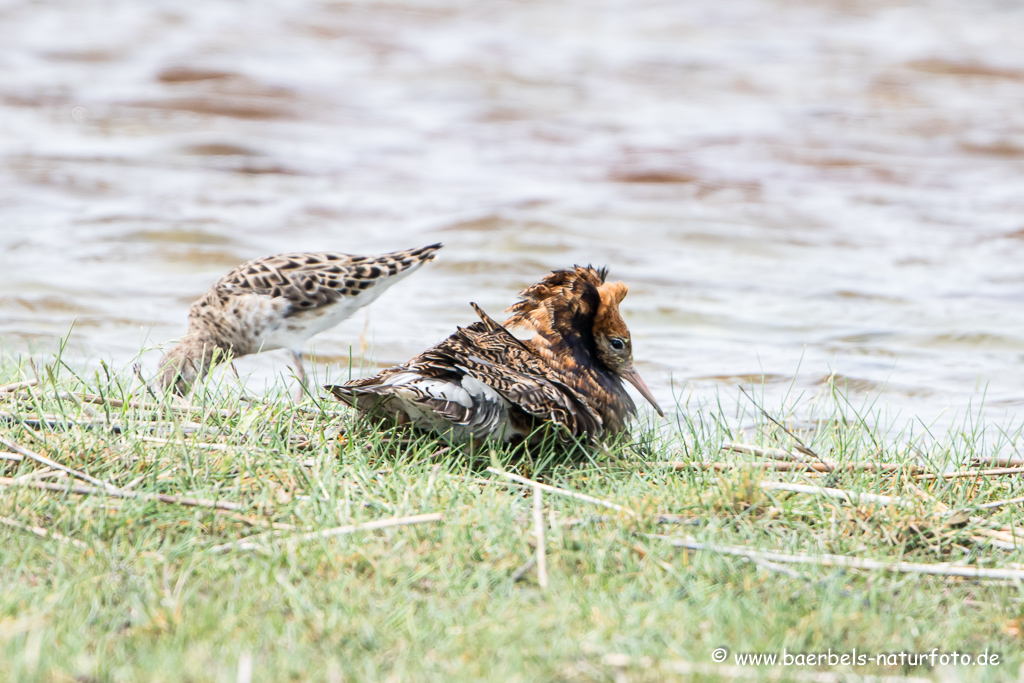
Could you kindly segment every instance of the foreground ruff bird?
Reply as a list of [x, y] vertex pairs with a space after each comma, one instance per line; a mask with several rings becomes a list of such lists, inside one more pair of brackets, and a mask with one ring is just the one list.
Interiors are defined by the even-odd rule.
[[441, 244], [375, 256], [355, 256], [336, 252], [290, 253], [256, 259], [240, 265], [222, 278], [190, 307], [188, 332], [179, 344], [171, 349], [164, 360], [161, 385], [182, 396], [217, 363], [230, 358], [281, 348], [290, 349], [300, 382], [305, 378], [301, 352], [307, 339], [341, 322], [434, 257]]
[[[554, 424], [561, 440], [580, 439], [592, 441], [621, 432], [637, 409], [621, 382], [627, 380], [664, 416], [654, 397], [633, 366], [630, 333], [617, 308], [628, 291], [625, 282], [605, 282], [606, 270], [575, 266], [571, 270], [557, 270], [520, 294], [521, 300], [507, 310], [512, 314], [503, 327], [472, 303], [481, 321], [461, 329], [439, 344], [402, 365], [395, 366], [375, 376], [327, 387], [337, 398], [365, 414], [439, 433], [453, 442], [477, 442], [487, 438], [513, 443], [542, 441], [541, 425]], [[533, 337], [521, 341], [506, 328], [519, 328]]]

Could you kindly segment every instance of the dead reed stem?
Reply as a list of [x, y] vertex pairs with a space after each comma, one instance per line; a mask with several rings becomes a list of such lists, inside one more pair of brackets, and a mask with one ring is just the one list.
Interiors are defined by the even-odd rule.
[[[1011, 529], [1004, 528], [999, 530], [985, 529], [976, 529], [972, 538], [975, 542], [992, 544], [1003, 549], [1014, 550], [1024, 545], [1024, 538], [1017, 537]], [[926, 491], [911, 482], [907, 482], [907, 487], [923, 500], [929, 501], [936, 505], [937, 509], [943, 512], [948, 512], [950, 508], [947, 504], [938, 500]], [[972, 523], [980, 525], [986, 523], [986, 518], [975, 516], [969, 516], [968, 520]]]
[[106, 489], [80, 485], [33, 481], [26, 481], [20, 482], [13, 478], [0, 477], [0, 486], [19, 486], [82, 495], [92, 495], [103, 494], [117, 498], [127, 498], [151, 501], [195, 507], [202, 507], [234, 511], [245, 509], [245, 505], [227, 501], [219, 501], [155, 493], [137, 492], [118, 489]]
[[15, 636], [38, 629], [46, 625], [50, 617], [48, 613], [39, 613], [14, 619], [8, 619], [0, 622], [0, 643], [1, 643]]
[[843, 500], [854, 504], [867, 503], [873, 503], [884, 506], [893, 505], [906, 508], [912, 502], [905, 499], [877, 494], [862, 493], [832, 488], [781, 482], [761, 482], [760, 487], [765, 490], [775, 490], [805, 493]]
[[535, 538], [537, 543], [536, 558], [538, 584], [542, 590], [546, 590], [548, 585], [548, 579], [546, 561], [545, 530], [543, 516], [543, 501], [542, 503], [543, 491], [539, 486], [534, 486], [533, 493], [533, 518]]
[[487, 471], [509, 479], [520, 484], [531, 487], [538, 487], [544, 490], [602, 506], [620, 512], [624, 512], [631, 516], [635, 517], [636, 513], [628, 508], [618, 504], [588, 495], [537, 482], [527, 478], [492, 467], [488, 467]]
[[117, 488], [108, 483], [54, 461], [47, 457], [25, 448], [18, 444], [0, 436], [0, 442], [13, 451], [21, 454], [54, 469], [61, 470], [78, 478], [101, 487], [110, 492], [117, 492]]
[[973, 477], [1000, 476], [1024, 473], [1024, 467], [1001, 467], [1003, 468], [963, 470], [941, 473], [927, 473], [915, 475], [915, 478], [919, 480], [946, 479]]
[[81, 549], [87, 549], [89, 545], [79, 540], [70, 538], [61, 534], [38, 526], [28, 525], [6, 517], [0, 517], [0, 523], [16, 528], [30, 532], [44, 538], [52, 538], [61, 542], [70, 544]]
[[225, 451], [229, 450], [229, 445], [225, 444], [194, 442], [190, 440], [175, 440], [156, 437], [139, 437], [139, 441], [163, 445], [172, 444], [177, 444], [197, 448], [210, 450]]
[[790, 462], [805, 463], [803, 459], [787, 450], [771, 447], [762, 447], [746, 444], [727, 442], [722, 445], [722, 450], [724, 450], [782, 461]]
[[436, 450], [430, 454], [411, 464], [414, 466], [427, 462], [446, 453], [450, 450], [450, 447], [443, 447]]
[[239, 659], [236, 674], [236, 683], [251, 683], [254, 669], [254, 663], [252, 654], [248, 651], [244, 651], [239, 655]]
[[[796, 442], [796, 449], [801, 453], [811, 457], [827, 467], [832, 467], [833, 463], [828, 462], [812, 449], [807, 446], [799, 437], [764, 410], [744, 388], [740, 385], [739, 389], [758, 409], [764, 417], [779, 427]], [[800, 462], [808, 462], [798, 454], [788, 453], [790, 459]]]
[[[443, 521], [443, 515], [439, 513], [429, 513], [411, 516], [391, 518], [359, 524], [353, 524], [305, 533], [285, 540], [295, 543], [313, 539], [334, 537], [351, 534], [359, 531], [381, 529], [385, 528]], [[281, 536], [272, 532], [267, 532], [236, 541], [211, 547], [210, 552], [215, 553], [224, 552], [230, 550], [249, 550], [265, 548], [261, 541]]]
[[60, 476], [65, 477], [68, 475], [64, 472], [59, 470], [54, 470], [49, 467], [45, 467], [14, 478], [14, 482], [18, 484], [32, 480], [47, 478], [54, 476]]
[[957, 566], [946, 563], [936, 564], [914, 563], [898, 561], [885, 561], [834, 554], [808, 555], [761, 551], [741, 546], [727, 545], [714, 545], [698, 541], [691, 537], [676, 538], [652, 534], [643, 534], [648, 537], [666, 541], [677, 547], [756, 559], [762, 559], [774, 562], [823, 566], [829, 567], [834, 566], [865, 570], [878, 570], [890, 572], [989, 579], [1024, 580], [1024, 569], [988, 568], [965, 566]]
[[40, 380], [37, 378], [11, 383], [6, 385], [0, 386], [0, 393], [6, 393], [17, 390], [34, 386], [38, 384]]
[[971, 464], [976, 464], [980, 466], [984, 465], [992, 467], [1017, 467], [1024, 466], [1024, 458], [1001, 455], [996, 456], [976, 456], [971, 459]]
[[976, 509], [983, 510], [993, 509], [1007, 505], [1024, 502], [1024, 497], [1017, 497], [1009, 499], [1000, 500], [976, 506]]

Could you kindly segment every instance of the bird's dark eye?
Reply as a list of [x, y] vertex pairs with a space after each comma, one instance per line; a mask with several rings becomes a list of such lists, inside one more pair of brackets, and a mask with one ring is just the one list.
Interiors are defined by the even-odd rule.
[[620, 351], [625, 348], [625, 344], [623, 340], [618, 338], [614, 338], [610, 340], [610, 345], [613, 350]]

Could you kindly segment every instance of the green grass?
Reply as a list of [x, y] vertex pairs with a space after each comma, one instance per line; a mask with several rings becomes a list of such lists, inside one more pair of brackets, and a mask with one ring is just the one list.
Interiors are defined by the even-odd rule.
[[[132, 373], [79, 375], [57, 359], [42, 369], [8, 356], [0, 368], [0, 385], [37, 377], [37, 385], [0, 394], [0, 436], [117, 487], [241, 503], [243, 509], [230, 513], [161, 502], [42, 490], [21, 485], [0, 487], [0, 517], [61, 534], [67, 541], [0, 524], [0, 681], [237, 681], [240, 658], [252, 657], [254, 681], [307, 680], [675, 680], [674, 661], [710, 665], [714, 647], [743, 652], [931, 652], [999, 652], [999, 666], [958, 668], [954, 674], [967, 681], [1017, 680], [1024, 629], [1024, 588], [1019, 581], [989, 581], [795, 565], [782, 569], [712, 552], [679, 550], [646, 534], [695, 537], [706, 542], [813, 555], [831, 553], [923, 563], [956, 562], [1005, 568], [1024, 561], [1021, 552], [988, 546], [978, 531], [1020, 522], [1020, 505], [1000, 507], [986, 521], [957, 525], [951, 511], [1024, 494], [1020, 476], [916, 482], [930, 496], [907, 508], [853, 505], [811, 495], [762, 490], [760, 480], [827, 484], [845, 490], [916, 498], [909, 472], [820, 474], [769, 472], [741, 466], [732, 471], [673, 471], [657, 461], [751, 462], [719, 447], [727, 440], [791, 448], [794, 434], [829, 461], [917, 462], [937, 471], [1019, 445], [1019, 433], [971, 425], [943, 434], [901, 432], [833, 389], [798, 406], [771, 414], [785, 429], [756, 412], [727, 418], [719, 406], [686, 406], [674, 424], [641, 422], [633, 440], [563, 464], [553, 452], [441, 453], [436, 439], [375, 431], [331, 400], [308, 398], [297, 406], [283, 384], [277, 394], [246, 403], [229, 373], [209, 382], [191, 411], [163, 399], [156, 408], [117, 407], [110, 399], [155, 402]], [[485, 471], [492, 462], [535, 479], [625, 505], [636, 517], [554, 494], [543, 496], [549, 587], [541, 591], [534, 570], [513, 576], [535, 554], [530, 491]], [[443, 513], [443, 522], [297, 542], [291, 539], [307, 530], [429, 512]], [[868, 667], [789, 667], [783, 676], [817, 670], [939, 678], [930, 667]], [[211, 553], [213, 546], [267, 531], [268, 524], [291, 525], [258, 550]], [[0, 461], [0, 477], [16, 477], [43, 470], [29, 459]], [[82, 392], [106, 398], [93, 404], [74, 397]]]

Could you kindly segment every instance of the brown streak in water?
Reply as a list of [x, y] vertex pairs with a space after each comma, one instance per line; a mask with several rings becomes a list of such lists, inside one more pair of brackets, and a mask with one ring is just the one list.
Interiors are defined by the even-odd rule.
[[970, 77], [979, 77], [998, 78], [1016, 80], [1024, 80], [1024, 70], [997, 67], [975, 62], [957, 62], [936, 58], [916, 60], [906, 63], [906, 67], [915, 71], [931, 74]]
[[299, 109], [302, 104], [298, 95], [292, 88], [258, 82], [243, 75], [217, 71], [202, 71], [183, 68], [175, 68], [164, 71], [158, 79], [174, 88], [175, 92], [190, 92], [160, 100], [142, 100], [130, 103], [137, 107], [182, 111], [235, 118], [261, 120], [271, 119], [300, 118]]
[[856, 356], [876, 358], [890, 358], [897, 359], [900, 357], [900, 353], [896, 351], [891, 351], [879, 346], [871, 346], [860, 344], [823, 344], [820, 348], [824, 351], [830, 354], [845, 354], [851, 356]]
[[673, 169], [643, 168], [637, 169], [625, 169], [613, 171], [609, 174], [609, 179], [615, 182], [630, 183], [681, 183], [686, 184], [698, 182], [698, 177], [692, 174]]
[[697, 376], [688, 378], [693, 381], [713, 381], [733, 384], [737, 383], [758, 385], [763, 383], [766, 384], [773, 384], [793, 381], [791, 376], [772, 374], [741, 374], [739, 375], [713, 375]]
[[154, 101], [150, 100], [141, 100], [127, 104], [140, 108], [188, 112], [198, 114], [252, 120], [291, 119], [301, 118], [293, 106], [265, 99], [249, 97], [228, 97], [224, 96], [202, 97], [180, 97]]
[[1009, 141], [1005, 140], [1001, 140], [988, 144], [981, 144], [969, 142], [963, 142], [958, 146], [964, 151], [976, 154], [981, 154], [1004, 157], [1015, 157], [1024, 156], [1024, 148]]
[[21, 296], [0, 298], [0, 309], [17, 308], [32, 312], [63, 313], [81, 315], [98, 315], [97, 309], [74, 304], [62, 296], [41, 296], [37, 298], [32, 298]]
[[[502, 123], [529, 120], [531, 117], [531, 113], [525, 109], [512, 107], [507, 105], [497, 105], [489, 108], [476, 118], [477, 121], [483, 123]], [[553, 140], [540, 133], [535, 133], [531, 137], [536, 140], [540, 140], [562, 142], [562, 140]]]
[[161, 71], [157, 76], [157, 80], [164, 83], [190, 83], [200, 81], [219, 80], [236, 78], [238, 74], [223, 71], [209, 70], [184, 66], [178, 67], [168, 67]]
[[874, 80], [868, 88], [868, 93], [875, 102], [884, 106], [898, 108], [921, 107], [926, 105], [914, 93], [910, 81], [894, 74], [886, 74]]
[[112, 51], [99, 49], [93, 50], [57, 50], [44, 52], [43, 57], [56, 61], [85, 62], [96, 63], [109, 61], [121, 54]]
[[470, 232], [474, 233], [485, 232], [498, 232], [508, 227], [508, 222], [497, 216], [490, 215], [482, 218], [459, 222], [441, 229], [442, 232]]
[[175, 250], [169, 249], [163, 249], [153, 254], [153, 258], [158, 258], [166, 262], [179, 263], [190, 266], [190, 270], [198, 270], [195, 266], [227, 267], [229, 268], [243, 263], [246, 259], [240, 257], [236, 252], [224, 250], [202, 250], [189, 247], [188, 243], [182, 243], [180, 249]]
[[961, 347], [975, 349], [1015, 349], [1020, 348], [1020, 342], [1016, 339], [1002, 335], [983, 332], [961, 332], [936, 335], [924, 340], [923, 345], [948, 348], [953, 347]]
[[71, 102], [68, 96], [50, 93], [3, 93], [0, 97], [0, 102], [6, 105], [21, 107], [51, 107], [66, 106]]
[[832, 374], [818, 379], [814, 383], [820, 385], [830, 384], [840, 387], [845, 391], [850, 391], [864, 393], [879, 392], [885, 387], [885, 383], [859, 378], [850, 377], [839, 374]]
[[902, 297], [896, 297], [876, 294], [865, 292], [849, 290], [836, 290], [832, 295], [836, 297], [846, 299], [857, 299], [861, 300], [882, 302], [892, 304], [903, 304], [907, 303], [907, 299]]
[[142, 230], [129, 232], [117, 237], [106, 240], [119, 243], [140, 242], [167, 243], [218, 245], [225, 246], [236, 243], [235, 239], [197, 229], [164, 229], [162, 230]]
[[518, 259], [513, 263], [509, 263], [477, 258], [472, 258], [458, 261], [451, 259], [435, 266], [446, 272], [464, 275], [484, 274], [498, 272], [514, 273], [529, 277], [530, 273], [543, 272], [548, 269], [545, 263], [532, 259]]
[[238, 173], [252, 175], [263, 175], [267, 174], [282, 175], [290, 175], [297, 176], [305, 174], [279, 164], [267, 162], [262, 164], [257, 161], [250, 161], [239, 165], [233, 166], [223, 169]]
[[201, 156], [259, 156], [261, 153], [253, 149], [227, 143], [208, 143], [191, 145], [181, 148], [181, 152], [187, 154]]

